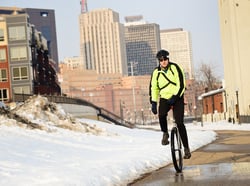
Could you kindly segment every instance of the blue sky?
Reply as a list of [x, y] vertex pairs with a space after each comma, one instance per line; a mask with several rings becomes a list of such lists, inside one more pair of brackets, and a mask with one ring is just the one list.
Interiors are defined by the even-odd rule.
[[[213, 64], [216, 75], [223, 76], [223, 66], [221, 50], [218, 4], [218, 0], [155, 0], [151, 2], [143, 0], [88, 0], [88, 9], [89, 11], [100, 8], [110, 8], [120, 14], [120, 22], [124, 23], [124, 17], [134, 15], [143, 15], [145, 21], [159, 24], [161, 29], [182, 28], [190, 32], [191, 34], [193, 50], [193, 60], [195, 68], [197, 68], [201, 62]], [[79, 31], [78, 18], [81, 9], [80, 0], [18, 0], [1, 0], [0, 6], [13, 6], [25, 8], [37, 8], [54, 9], [56, 15], [57, 33], [58, 45], [59, 59], [62, 60], [66, 57], [79, 56]]]

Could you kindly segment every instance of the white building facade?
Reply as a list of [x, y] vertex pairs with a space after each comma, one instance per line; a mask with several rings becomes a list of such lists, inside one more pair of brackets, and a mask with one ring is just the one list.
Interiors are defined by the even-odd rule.
[[222, 46], [222, 52], [224, 67], [225, 89], [225, 104], [228, 117], [232, 117], [240, 122], [240, 118], [244, 123], [243, 118], [250, 115], [250, 87], [249, 78], [250, 50], [250, 23], [249, 19], [250, 15], [250, 1], [244, 0], [230, 1], [232, 0], [218, 0], [219, 13], [220, 19], [221, 38]]

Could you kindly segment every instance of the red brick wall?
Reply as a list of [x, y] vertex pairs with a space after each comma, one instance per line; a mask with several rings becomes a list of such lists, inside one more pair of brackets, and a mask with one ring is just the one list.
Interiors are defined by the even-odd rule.
[[205, 114], [214, 113], [216, 110], [218, 113], [222, 113], [224, 112], [223, 103], [223, 93], [217, 93], [219, 94], [210, 95], [212, 96], [207, 96], [203, 98], [203, 113]]

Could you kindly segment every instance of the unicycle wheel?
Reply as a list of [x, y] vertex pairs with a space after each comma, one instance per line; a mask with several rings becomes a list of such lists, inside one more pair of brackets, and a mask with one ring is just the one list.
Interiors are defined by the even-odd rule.
[[174, 167], [177, 172], [178, 173], [182, 172], [183, 164], [182, 150], [182, 146], [180, 136], [178, 130], [178, 128], [177, 127], [173, 127], [171, 131], [171, 149], [172, 159]]

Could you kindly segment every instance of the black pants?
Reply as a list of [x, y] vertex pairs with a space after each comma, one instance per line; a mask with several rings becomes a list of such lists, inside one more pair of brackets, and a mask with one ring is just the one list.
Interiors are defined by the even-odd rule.
[[[179, 131], [182, 141], [183, 145], [185, 148], [189, 148], [187, 133], [186, 128], [183, 121], [184, 117], [184, 100], [183, 96], [177, 100], [173, 106], [173, 115]], [[159, 113], [158, 118], [159, 116], [159, 121], [161, 129], [161, 131], [166, 132], [168, 132], [167, 116], [170, 109], [171, 109], [171, 105], [168, 104], [167, 99], [160, 98], [159, 109]]]

